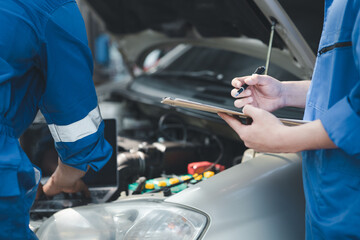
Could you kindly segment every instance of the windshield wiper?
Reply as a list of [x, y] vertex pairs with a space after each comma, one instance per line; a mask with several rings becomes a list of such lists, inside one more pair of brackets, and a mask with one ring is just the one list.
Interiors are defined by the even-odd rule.
[[207, 70], [204, 70], [200, 71], [161, 71], [150, 74], [153, 76], [166, 77], [183, 77], [200, 79], [204, 79], [214, 81], [221, 81], [224, 77], [224, 75], [220, 73], [217, 73], [213, 71]]

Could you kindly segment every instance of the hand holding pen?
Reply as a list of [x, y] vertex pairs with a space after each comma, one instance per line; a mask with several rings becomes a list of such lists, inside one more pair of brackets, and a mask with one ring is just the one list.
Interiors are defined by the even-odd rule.
[[[235, 97], [236, 97], [245, 90], [246, 90], [246, 89], [248, 86], [245, 82], [239, 89], [235, 95]], [[265, 67], [263, 66], [258, 67], [256, 70], [255, 70], [253, 74], [263, 74], [265, 71]]]
[[284, 107], [284, 85], [278, 80], [270, 76], [266, 75], [261, 75], [265, 69], [264, 67], [260, 67], [255, 70], [254, 75], [249, 76], [237, 77], [232, 80], [232, 85], [234, 88], [231, 94], [236, 99], [234, 103], [235, 107], [240, 108], [244, 107], [246, 105], [251, 105], [269, 111], [273, 111], [279, 108]]

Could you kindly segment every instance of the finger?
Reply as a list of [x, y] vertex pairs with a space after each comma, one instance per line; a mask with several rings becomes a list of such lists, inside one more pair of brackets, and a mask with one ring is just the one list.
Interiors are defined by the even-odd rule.
[[233, 117], [227, 114], [223, 113], [218, 113], [218, 114], [233, 130], [240, 136], [245, 126], [240, 121]]
[[63, 192], [70, 193], [81, 193], [84, 197], [89, 198], [90, 198], [90, 192], [86, 184], [81, 180], [77, 180], [74, 184], [73, 186], [62, 189]]
[[37, 190], [37, 191], [35, 199], [37, 200], [41, 198], [41, 196], [45, 193], [43, 191], [43, 187], [41, 183], [39, 183]]
[[51, 176], [49, 179], [43, 187], [43, 191], [46, 196], [53, 196], [57, 194], [61, 193], [61, 189], [56, 186], [53, 182], [53, 180]]
[[266, 85], [269, 81], [269, 76], [265, 75], [253, 74], [252, 76], [245, 79], [244, 80], [245, 83], [249, 85], [261, 85], [259, 86]]
[[244, 97], [246, 98], [241, 98], [234, 101], [234, 106], [238, 108], [240, 108], [246, 105], [254, 103], [253, 102], [253, 98], [251, 97]]
[[231, 85], [236, 88], [240, 88], [245, 82], [245, 79], [251, 77], [249, 76], [246, 76], [242, 77], [237, 77], [232, 80]]
[[89, 198], [90, 198], [91, 195], [89, 190], [87, 186], [83, 181], [79, 180], [79, 187], [78, 192], [81, 192], [82, 193], [84, 197]]
[[251, 105], [245, 105], [242, 110], [244, 114], [252, 118], [253, 120], [254, 121], [259, 118], [261, 118], [261, 114], [266, 111], [259, 108], [255, 107]]
[[87, 189], [82, 192], [82, 193], [85, 198], [91, 198], [91, 194], [88, 188], [85, 188]]
[[239, 94], [238, 95], [238, 90], [240, 89], [234, 88], [231, 92], [232, 97], [237, 98], [241, 98], [251, 96], [252, 93], [250, 89], [247, 89]]

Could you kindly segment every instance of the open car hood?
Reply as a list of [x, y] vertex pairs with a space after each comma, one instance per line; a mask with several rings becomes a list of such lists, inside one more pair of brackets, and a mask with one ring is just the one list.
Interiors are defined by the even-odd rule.
[[249, 46], [248, 51], [252, 51], [252, 55], [265, 58], [263, 48], [267, 48], [269, 39], [272, 21], [276, 21], [275, 34], [273, 44], [273, 59], [279, 54], [288, 54], [292, 62], [287, 67], [303, 77], [311, 77], [315, 61], [317, 47], [321, 32], [323, 13], [323, 1], [317, 1], [305, 0], [301, 1], [273, 0], [148, 0], [86, 0], [105, 23], [107, 28], [117, 39], [122, 50], [130, 62], [135, 62], [141, 54], [152, 47], [167, 43], [186, 43], [221, 48], [233, 51], [245, 51], [239, 49], [238, 45], [245, 41], [254, 40]]

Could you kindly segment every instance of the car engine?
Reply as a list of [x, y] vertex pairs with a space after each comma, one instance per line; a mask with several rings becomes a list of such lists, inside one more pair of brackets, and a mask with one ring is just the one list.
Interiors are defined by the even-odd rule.
[[[229, 137], [225, 137], [217, 133], [223, 131], [220, 129], [216, 129], [215, 133], [208, 129], [195, 126], [191, 123], [198, 121], [205, 126], [213, 124], [208, 120], [203, 120], [196, 117], [190, 117], [177, 112], [173, 109], [161, 109], [161, 107], [156, 107], [122, 98], [115, 94], [107, 100], [100, 103], [100, 108], [106, 109], [103, 113], [103, 118], [116, 116], [118, 124], [118, 139], [119, 153], [117, 159], [118, 163], [119, 179], [121, 192], [125, 192], [127, 196], [132, 193], [128, 189], [129, 184], [135, 183], [139, 178], [144, 177], [148, 180], [163, 177], [171, 178], [189, 174], [188, 169], [188, 164], [196, 162], [207, 162], [211, 163], [208, 170], [216, 171], [215, 164], [219, 164], [225, 168], [229, 168], [241, 162], [242, 156], [246, 148], [239, 139]], [[224, 123], [222, 128], [229, 128]]]

